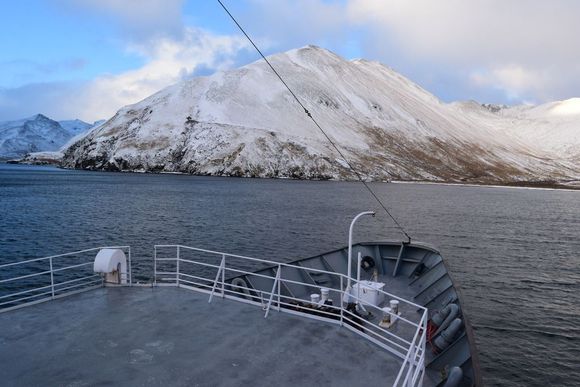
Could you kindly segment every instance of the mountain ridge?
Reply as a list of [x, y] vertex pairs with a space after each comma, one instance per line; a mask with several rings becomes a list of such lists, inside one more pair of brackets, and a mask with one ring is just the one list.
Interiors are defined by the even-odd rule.
[[[329, 51], [313, 46], [306, 47], [271, 56], [270, 60], [311, 113], [339, 146], [349, 161], [370, 180], [429, 180], [436, 181], [499, 182], [580, 179], [578, 147], [554, 140], [553, 147], [540, 148], [536, 142], [550, 131], [537, 123], [526, 109], [498, 108], [496, 113], [482, 105], [472, 106], [468, 103], [444, 103], [424, 89], [381, 63], [362, 60], [348, 61]], [[162, 90], [138, 103], [121, 108], [113, 117], [72, 144], [64, 151], [63, 166], [73, 168], [160, 172], [178, 172], [207, 175], [339, 179], [353, 179], [353, 174], [292, 98], [262, 60], [239, 68], [188, 80]], [[575, 121], [570, 116], [561, 124], [575, 137]], [[523, 124], [511, 127], [514, 120]], [[532, 108], [534, 114], [543, 112]]]
[[22, 157], [29, 153], [40, 152], [53, 152], [57, 151], [71, 139], [76, 136], [84, 134], [87, 130], [94, 126], [94, 124], [90, 124], [78, 119], [57, 121], [52, 119], [41, 113], [32, 116], [18, 120], [4, 121], [0, 123], [0, 158], [9, 159]]

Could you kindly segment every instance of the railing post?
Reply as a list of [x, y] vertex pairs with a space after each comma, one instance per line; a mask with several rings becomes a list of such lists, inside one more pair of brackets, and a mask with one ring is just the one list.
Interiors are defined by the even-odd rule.
[[414, 372], [416, 365], [415, 341], [413, 341], [411, 345], [410, 351], [409, 362], [409, 369], [406, 376], [405, 381], [407, 386], [410, 387], [412, 386], [412, 376]]
[[128, 273], [129, 285], [132, 286], [132, 267], [131, 252], [131, 248], [132, 247], [128, 246]]
[[267, 318], [274, 296], [280, 277], [280, 270], [278, 270], [276, 274], [276, 275], [272, 289], [270, 295], [266, 310], [264, 317], [265, 318]]
[[397, 276], [399, 269], [399, 267], [403, 259], [402, 258], [406, 242], [401, 242], [401, 247], [399, 251], [395, 266], [392, 276], [395, 277]]
[[50, 269], [51, 285], [51, 294], [53, 300], [55, 297], [54, 281], [53, 268], [53, 263], [52, 256], [49, 260]]
[[[214, 294], [217, 287], [218, 281], [220, 279], [220, 275], [224, 269], [225, 265], [225, 255], [222, 255], [222, 259], [220, 265], [220, 266], [216, 275], [213, 287], [212, 288], [208, 302], [209, 303], [211, 303]], [[222, 290], [223, 292], [223, 288], [222, 286]]]
[[342, 300], [343, 298], [343, 277], [341, 274], [340, 279], [340, 297], [339, 301], [340, 309], [340, 325], [343, 326], [343, 312], [344, 308]]
[[225, 298], [225, 281], [226, 263], [226, 255], [224, 254], [222, 254], [223, 265], [222, 274], [222, 298]]
[[423, 334], [421, 337], [421, 355], [422, 359], [421, 370], [421, 378], [422, 380], [425, 373], [426, 361], [426, 341], [427, 321], [428, 319], [427, 314], [427, 310], [425, 310], [423, 314], [423, 318], [422, 319], [421, 324], [423, 328]]
[[154, 262], [153, 269], [154, 273], [153, 280], [153, 285], [156, 286], [157, 286], [157, 271], [156, 267], [157, 263], [157, 246], [154, 246]]
[[279, 279], [278, 282], [278, 309], [277, 307], [278, 313], [281, 309], [281, 303], [280, 305], [281, 299], [281, 274], [282, 266], [280, 265], [278, 265], [278, 274]]
[[178, 244], [177, 248], [176, 265], [176, 286], [180, 287], [179, 286], [179, 282], [180, 276], [179, 278], [180, 272], [180, 247]]

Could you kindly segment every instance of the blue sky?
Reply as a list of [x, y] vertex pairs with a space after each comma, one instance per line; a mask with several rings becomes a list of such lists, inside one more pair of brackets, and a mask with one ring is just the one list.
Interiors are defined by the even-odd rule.
[[[580, 28], [576, 18], [580, 13], [580, 3], [572, 0], [539, 1], [533, 0], [443, 0], [435, 2], [428, 0], [223, 0], [267, 54], [311, 44], [322, 46], [348, 58], [362, 57], [383, 62], [446, 101], [474, 99], [479, 101], [511, 104], [537, 103], [580, 96]], [[136, 102], [158, 90], [182, 79], [239, 66], [259, 59], [215, 0], [19, 0], [2, 3], [0, 32], [0, 121], [25, 117], [40, 112], [57, 119], [78, 118], [90, 121], [111, 116], [123, 105]]]

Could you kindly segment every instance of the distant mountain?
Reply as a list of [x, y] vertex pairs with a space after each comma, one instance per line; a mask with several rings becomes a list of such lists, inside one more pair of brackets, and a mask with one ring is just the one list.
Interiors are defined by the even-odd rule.
[[38, 114], [34, 116], [20, 120], [12, 121], [0, 122], [0, 158], [18, 158], [32, 152], [49, 151], [57, 151], [73, 137], [84, 133], [94, 125], [79, 120], [55, 121], [41, 114]]
[[63, 129], [67, 130], [72, 136], [77, 135], [86, 132], [90, 128], [94, 126], [94, 124], [90, 124], [86, 122], [82, 121], [78, 119], [70, 120], [59, 121], [59, 123]]
[[[366, 178], [378, 180], [389, 179], [478, 182], [483, 183], [580, 179], [580, 115], [575, 113], [576, 101], [566, 101], [534, 107], [483, 106], [475, 102], [445, 103], [404, 77], [380, 63], [363, 60], [348, 61], [324, 49], [310, 46], [269, 57], [271, 61], [325, 131], [340, 147], [348, 159]], [[63, 166], [88, 169], [166, 172], [236, 176], [351, 179], [355, 176], [262, 60], [244, 67], [184, 81], [160, 91], [140, 102], [120, 109], [114, 117], [75, 141], [64, 150]]]

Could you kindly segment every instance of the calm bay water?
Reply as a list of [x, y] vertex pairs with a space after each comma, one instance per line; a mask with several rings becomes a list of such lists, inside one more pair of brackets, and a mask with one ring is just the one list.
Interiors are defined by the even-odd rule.
[[[361, 210], [376, 210], [377, 206], [359, 183], [292, 181], [67, 171], [46, 167], [17, 166], [0, 164], [0, 262], [4, 263], [104, 245], [132, 245], [136, 269], [141, 280], [149, 277], [154, 244], [181, 244], [277, 260], [289, 260], [316, 254], [346, 245], [349, 222]], [[548, 385], [580, 386], [580, 192], [548, 190], [409, 184], [377, 184], [371, 185], [414, 238], [438, 247], [446, 260], [455, 279], [462, 286], [467, 312], [474, 327], [485, 385], [543, 386]], [[401, 239], [401, 235], [380, 211], [378, 217], [361, 220], [355, 232], [355, 240]]]

